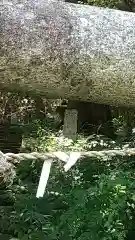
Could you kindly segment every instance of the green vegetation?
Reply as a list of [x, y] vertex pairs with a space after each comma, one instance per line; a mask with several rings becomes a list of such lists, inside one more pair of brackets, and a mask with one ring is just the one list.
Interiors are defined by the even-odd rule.
[[[65, 173], [61, 162], [55, 162], [52, 168], [51, 174], [44, 197], [40, 199], [36, 199], [36, 192], [42, 165], [41, 161], [35, 161], [31, 160], [27, 161], [22, 161], [16, 168], [16, 176], [13, 185], [0, 190], [0, 227], [1, 239], [9, 239], [16, 238], [20, 240], [25, 240], [29, 239], [34, 240], [38, 239], [59, 240], [67, 239], [80, 240], [122, 240], [126, 239], [133, 240], [134, 236], [135, 214], [134, 216], [135, 202], [135, 166], [134, 157], [109, 157], [98, 160], [94, 158], [89, 158], [79, 161], [69, 172]], [[54, 131], [56, 126], [52, 120], [45, 123], [35, 120], [25, 127], [25, 131], [23, 141], [23, 151], [45, 151], [68, 150], [91, 150], [111, 149], [126, 143], [120, 143], [120, 136], [118, 143], [99, 135], [92, 135], [87, 138], [82, 135], [78, 135], [78, 139], [74, 142], [63, 138], [61, 132]], [[116, 118], [115, 124], [119, 131], [124, 123], [120, 122], [121, 118]], [[127, 143], [133, 147], [135, 142], [132, 135], [132, 142]]]
[[121, 3], [123, 1], [121, 0], [87, 0], [87, 4], [92, 5], [104, 7], [115, 8], [117, 8], [117, 5]]

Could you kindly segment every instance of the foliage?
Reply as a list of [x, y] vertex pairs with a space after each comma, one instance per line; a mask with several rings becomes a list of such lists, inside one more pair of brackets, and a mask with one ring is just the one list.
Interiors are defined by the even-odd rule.
[[[126, 173], [118, 170], [116, 171], [111, 171], [108, 174], [102, 173], [94, 178], [98, 178], [94, 183], [90, 181], [89, 182], [90, 187], [86, 188], [81, 184], [72, 189], [69, 194], [70, 204], [69, 209], [61, 217], [61, 221], [58, 227], [59, 239], [63, 239], [65, 235], [64, 229], [68, 229], [69, 235], [71, 239], [108, 239], [125, 239], [127, 232], [126, 223], [131, 224], [130, 218], [132, 217], [131, 210], [135, 207], [133, 199], [134, 199], [134, 185], [130, 177], [130, 173], [127, 171]], [[63, 227], [63, 231], [59, 231], [62, 229]]]
[[113, 165], [109, 163], [105, 165], [101, 162], [98, 162], [91, 158], [91, 164], [88, 158], [83, 164], [78, 165], [67, 175], [64, 174], [60, 166], [56, 166], [52, 171], [52, 175], [48, 187], [47, 191], [43, 199], [36, 199], [35, 197], [38, 180], [39, 172], [41, 165], [36, 162], [31, 162], [21, 166], [18, 170], [18, 183], [13, 185], [12, 190], [13, 195], [10, 200], [10, 205], [11, 205], [13, 201], [13, 206], [4, 206], [3, 211], [1, 208], [1, 214], [2, 218], [0, 222], [0, 228], [2, 233], [6, 232], [20, 239], [47, 239], [79, 239], [83, 240], [92, 239], [104, 239], [116, 239], [124, 240], [127, 234], [129, 234], [133, 227], [133, 223], [135, 203], [135, 197], [134, 192], [135, 184], [133, 181], [134, 175], [134, 171], [127, 167], [127, 163], [130, 159], [125, 159], [123, 166], [119, 165], [117, 159], [113, 161]]
[[[16, 177], [12, 186], [7, 189], [0, 190], [0, 230], [3, 240], [6, 235], [16, 238], [20, 240], [25, 240], [30, 239], [34, 240], [38, 239], [61, 240], [65, 239], [84, 240], [90, 239], [95, 240], [123, 240], [125, 239], [134, 240], [134, 230], [135, 218], [134, 214], [135, 202], [135, 193], [134, 195], [135, 185], [134, 181], [135, 175], [134, 173], [135, 165], [133, 157], [120, 157], [114, 158], [109, 157], [99, 160], [93, 158], [84, 160], [79, 162], [67, 173], [63, 172], [63, 167], [61, 163], [54, 163], [45, 195], [43, 199], [36, 199], [36, 192], [42, 165], [40, 161], [25, 161], [20, 163], [16, 169]], [[76, 141], [68, 141], [62, 137], [61, 132], [52, 131], [54, 125], [52, 121], [44, 124], [34, 120], [31, 124], [26, 126], [26, 132], [24, 138], [24, 147], [26, 147], [26, 151], [33, 150], [47, 151], [60, 150], [97, 150], [113, 148], [118, 146], [117, 143], [102, 136], [92, 135], [87, 138], [79, 135]], [[28, 144], [32, 148], [28, 150]]]
[[134, 3], [135, 5], [134, 1], [118, 0], [65, 0], [68, 2], [82, 4], [88, 5], [92, 5], [100, 7], [109, 8], [121, 10], [126, 11], [133, 11], [134, 13]]
[[74, 3], [85, 4], [97, 6], [102, 7], [117, 8], [118, 8], [119, 4], [123, 4], [124, 2], [124, 0], [65, 0], [68, 2]]
[[104, 7], [115, 8], [117, 8], [117, 5], [121, 3], [123, 1], [121, 0], [93, 0], [95, 1], [91, 0], [87, 0], [87, 4], [92, 5]]

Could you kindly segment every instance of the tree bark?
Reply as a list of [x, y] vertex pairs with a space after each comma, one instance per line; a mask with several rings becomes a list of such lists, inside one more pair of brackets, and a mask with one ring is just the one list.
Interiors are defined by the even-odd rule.
[[15, 0], [7, 0], [0, 4], [0, 90], [4, 90], [15, 91], [44, 96], [48, 98], [66, 98], [72, 100], [90, 101], [91, 102], [107, 104], [118, 106], [135, 106], [135, 14], [121, 11], [76, 4], [72, 4], [51, 0], [39, 0], [35, 1], [31, 0], [27, 1], [23, 0], [17, 4]]
[[35, 102], [35, 109], [36, 107], [35, 112], [36, 118], [40, 119], [41, 120], [45, 120], [46, 116], [45, 110], [45, 106], [42, 98], [38, 96], [37, 96], [34, 98]]

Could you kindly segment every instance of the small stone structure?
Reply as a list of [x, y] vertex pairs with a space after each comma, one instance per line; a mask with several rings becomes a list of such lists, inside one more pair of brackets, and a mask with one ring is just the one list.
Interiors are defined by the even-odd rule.
[[78, 113], [76, 109], [66, 109], [65, 112], [64, 123], [63, 132], [64, 136], [70, 138], [74, 140], [76, 139], [77, 131], [77, 121]]

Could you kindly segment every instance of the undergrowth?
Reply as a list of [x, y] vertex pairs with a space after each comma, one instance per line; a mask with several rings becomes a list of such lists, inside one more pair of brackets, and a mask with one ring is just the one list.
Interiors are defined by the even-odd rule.
[[[9, 239], [30, 240], [42, 239], [49, 240], [91, 240], [125, 240], [123, 239], [133, 240], [135, 231], [135, 180], [135, 165], [134, 156], [130, 157], [107, 157], [103, 159], [89, 158], [79, 161], [69, 172], [65, 173], [61, 162], [55, 162], [51, 170], [51, 174], [44, 197], [40, 199], [36, 199], [36, 192], [42, 166], [41, 162], [37, 160], [22, 161], [16, 168], [16, 176], [12, 186], [0, 190], [0, 239]], [[129, 146], [134, 146], [134, 136], [132, 136], [132, 142], [127, 142], [113, 141], [103, 136], [93, 134], [88, 137], [79, 134], [75, 142], [64, 138], [61, 132], [54, 131], [52, 125], [43, 124], [36, 121], [25, 127], [22, 150], [26, 152], [33, 151], [45, 152], [62, 150], [63, 151], [81, 151], [111, 149], [124, 145]]]

